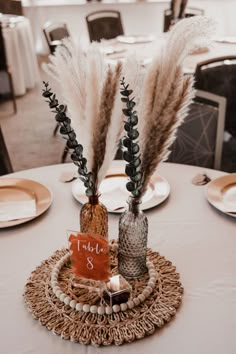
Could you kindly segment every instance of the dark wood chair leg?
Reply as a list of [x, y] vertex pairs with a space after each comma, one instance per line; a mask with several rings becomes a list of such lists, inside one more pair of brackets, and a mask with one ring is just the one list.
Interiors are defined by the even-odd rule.
[[7, 71], [10, 85], [11, 94], [13, 102], [14, 111], [15, 115], [17, 112], [17, 108], [15, 96], [13, 83], [12, 79], [12, 75], [10, 71]]
[[8, 152], [7, 148], [3, 135], [1, 128], [1, 125], [0, 128], [0, 175], [4, 175], [13, 172], [13, 170], [10, 158]]
[[69, 152], [69, 149], [66, 145], [65, 147], [62, 155], [61, 162], [62, 163], [64, 163]]
[[53, 136], [55, 136], [56, 135], [58, 130], [60, 126], [60, 125], [58, 122], [55, 127], [53, 132]]

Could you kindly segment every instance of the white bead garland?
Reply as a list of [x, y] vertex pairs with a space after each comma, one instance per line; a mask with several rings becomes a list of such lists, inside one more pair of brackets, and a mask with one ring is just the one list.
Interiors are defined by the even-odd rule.
[[[149, 279], [147, 285], [143, 291], [136, 297], [129, 300], [125, 303], [118, 305], [114, 305], [111, 307], [107, 305], [106, 306], [102, 305], [99, 306], [80, 303], [78, 303], [69, 296], [61, 291], [58, 280], [58, 276], [61, 269], [64, 265], [70, 258], [70, 253], [68, 253], [57, 262], [51, 273], [51, 284], [53, 292], [60, 301], [69, 306], [77, 311], [82, 311], [86, 313], [90, 313], [102, 315], [110, 315], [114, 312], [115, 313], [122, 311], [126, 311], [127, 309], [131, 309], [145, 301], [147, 297], [151, 294], [156, 285], [157, 275], [155, 267], [149, 259], [146, 264], [148, 268], [149, 275]], [[116, 250], [118, 246], [115, 242], [109, 246], [113, 252]], [[93, 286], [89, 288], [93, 291]]]

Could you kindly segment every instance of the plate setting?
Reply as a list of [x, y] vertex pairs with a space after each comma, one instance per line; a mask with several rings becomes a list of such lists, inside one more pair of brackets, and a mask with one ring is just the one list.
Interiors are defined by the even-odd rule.
[[29, 221], [39, 216], [47, 210], [50, 206], [52, 202], [52, 194], [47, 187], [35, 181], [27, 179], [15, 178], [0, 178], [0, 202], [15, 202], [24, 201], [35, 200], [36, 208], [36, 214], [31, 217], [5, 221], [0, 221], [0, 228], [5, 228], [18, 225]]
[[116, 38], [118, 42], [122, 43], [131, 44], [142, 43], [146, 43], [151, 42], [155, 40], [155, 37], [152, 35], [121, 35]]
[[[123, 170], [122, 168], [110, 171], [102, 182], [100, 187], [100, 191], [101, 195], [99, 199], [105, 206], [110, 213], [121, 213], [125, 211], [127, 207], [127, 202], [129, 194], [126, 189], [126, 184], [128, 181], [127, 175], [122, 172]], [[151, 181], [149, 185], [147, 190], [142, 199], [142, 210], [146, 210], [156, 206], [162, 203], [168, 196], [170, 192], [170, 186], [166, 179], [161, 176], [156, 174], [152, 176]], [[84, 184], [78, 179], [73, 182], [72, 187], [72, 193], [76, 200], [83, 204], [87, 202], [87, 198], [85, 194]]]
[[207, 186], [206, 191], [207, 200], [216, 208], [222, 212], [226, 214], [236, 218], [236, 172], [228, 175], [223, 176], [211, 181]]

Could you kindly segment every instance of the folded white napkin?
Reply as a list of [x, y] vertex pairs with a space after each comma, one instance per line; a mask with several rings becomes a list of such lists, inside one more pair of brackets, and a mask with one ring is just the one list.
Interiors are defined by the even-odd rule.
[[104, 192], [101, 194], [100, 201], [106, 206], [109, 211], [113, 211], [125, 209], [127, 205], [128, 193], [121, 189], [117, 189], [113, 190], [109, 193], [104, 193]]
[[4, 202], [0, 202], [0, 222], [2, 222], [19, 219], [32, 217], [37, 215], [36, 214], [36, 204], [34, 199], [31, 200], [19, 201]]

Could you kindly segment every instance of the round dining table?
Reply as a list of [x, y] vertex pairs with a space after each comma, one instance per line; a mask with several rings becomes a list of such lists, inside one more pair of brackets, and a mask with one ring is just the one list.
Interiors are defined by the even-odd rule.
[[[23, 297], [24, 287], [32, 271], [57, 250], [68, 246], [67, 230], [79, 230], [79, 213], [82, 205], [72, 196], [72, 183], [65, 183], [60, 180], [63, 173], [76, 173], [76, 167], [72, 164], [55, 165], [26, 170], [0, 177], [0, 188], [2, 178], [20, 178], [33, 180], [46, 186], [52, 192], [52, 203], [46, 212], [30, 221], [16, 226], [0, 229], [0, 286], [1, 332], [0, 339], [1, 354], [36, 354], [117, 353], [180, 354], [235, 354], [236, 346], [236, 219], [218, 210], [209, 203], [206, 196], [206, 186], [193, 184], [193, 179], [197, 174], [204, 173], [212, 180], [228, 174], [221, 171], [171, 163], [161, 163], [155, 172], [167, 180], [171, 189], [169, 195], [161, 204], [145, 211], [149, 223], [148, 246], [159, 253], [175, 265], [184, 289], [182, 303], [176, 314], [171, 321], [155, 331], [152, 335], [122, 346], [96, 347], [86, 346], [63, 339], [49, 331], [33, 318], [28, 311]], [[109, 213], [109, 239], [118, 239], [118, 224], [120, 213]], [[114, 161], [114, 166], [122, 166], [122, 161]]]

